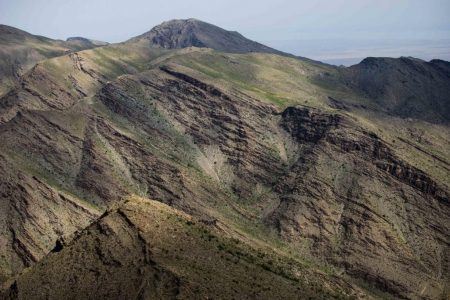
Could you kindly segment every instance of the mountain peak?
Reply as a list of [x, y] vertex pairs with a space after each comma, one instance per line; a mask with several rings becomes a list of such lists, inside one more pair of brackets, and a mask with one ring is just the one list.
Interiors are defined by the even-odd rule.
[[229, 31], [194, 18], [187, 19], [176, 19], [164, 22], [154, 27], [149, 31], [132, 39], [128, 42], [140, 42], [149, 43], [151, 47], [171, 49], [191, 47], [210, 48], [219, 51], [234, 53], [242, 53], [255, 52], [270, 53], [287, 55], [282, 52], [248, 39], [236, 31]]

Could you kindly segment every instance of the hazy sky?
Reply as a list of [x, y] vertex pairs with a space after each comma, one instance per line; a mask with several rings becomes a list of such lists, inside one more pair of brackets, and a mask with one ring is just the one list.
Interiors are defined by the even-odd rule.
[[[14, 26], [32, 33], [50, 37], [64, 39], [70, 36], [82, 36], [112, 42], [119, 42], [144, 32], [163, 21], [176, 18], [188, 18], [192, 17], [209, 22], [229, 30], [237, 30], [249, 38], [276, 46], [299, 55], [317, 55], [316, 43], [326, 57], [331, 50], [331, 56], [340, 56], [349, 51], [355, 57], [356, 46], [367, 50], [375, 56], [389, 54], [382, 42], [389, 41], [389, 47], [400, 49], [412, 41], [421, 41], [416, 43], [425, 52], [429, 42], [436, 53], [436, 47], [445, 54], [450, 44], [450, 0], [338, 0], [256, 1], [234, 0], [221, 1], [177, 0], [159, 0], [155, 1], [133, 0], [120, 1], [116, 0], [0, 0], [0, 23]], [[442, 50], [442, 44], [449, 42]], [[338, 46], [332, 47], [337, 42]]]

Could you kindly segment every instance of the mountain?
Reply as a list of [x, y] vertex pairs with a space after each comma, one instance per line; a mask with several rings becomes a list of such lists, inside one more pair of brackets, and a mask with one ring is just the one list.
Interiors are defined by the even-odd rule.
[[54, 40], [44, 37], [34, 35], [10, 26], [0, 24], [0, 95], [4, 94], [8, 89], [18, 82], [20, 76], [26, 72], [39, 61], [50, 58], [67, 54], [68, 52], [94, 48], [101, 44], [89, 43], [81, 43], [70, 40], [66, 42], [58, 40]]
[[[447, 229], [450, 219], [450, 127], [439, 119], [433, 122], [392, 113], [380, 102], [393, 93], [401, 97], [406, 89], [398, 89], [397, 75], [386, 81], [382, 71], [371, 72], [375, 93], [357, 81], [356, 70], [370, 68], [365, 64], [344, 69], [274, 53], [257, 52], [237, 53], [202, 47], [168, 48], [153, 44], [141, 36], [126, 42], [68, 54], [41, 61], [20, 77], [20, 82], [0, 99], [0, 232], [0, 265], [3, 299], [47, 298], [175, 298], [278, 298], [445, 299], [449, 295], [450, 263], [449, 256], [450, 234]], [[447, 63], [442, 61], [419, 62], [433, 69], [432, 74], [423, 75], [421, 69], [394, 60], [388, 62], [422, 83], [407, 88], [418, 90], [417, 95], [426, 96], [424, 86], [442, 88]], [[436, 112], [424, 105], [419, 108], [431, 119]], [[179, 40], [176, 31], [168, 40]], [[395, 75], [396, 69], [382, 67]], [[418, 96], [413, 101], [426, 101]]]
[[224, 52], [237, 53], [244, 53], [255, 52], [281, 54], [286, 54], [282, 52], [250, 40], [246, 38], [236, 31], [228, 31], [214, 25], [194, 19], [188, 19], [184, 20], [173, 20], [165, 22], [155, 27], [149, 31], [128, 41], [145, 43], [153, 47], [159, 47], [167, 49], [174, 49], [190, 47], [209, 48]]
[[450, 122], [450, 63], [442, 60], [434, 60], [427, 62], [417, 59], [408, 57], [394, 58], [375, 58], [371, 57], [364, 59], [361, 63], [347, 68], [340, 69], [336, 76], [331, 76], [330, 80], [335, 80], [374, 102], [381, 109], [387, 113], [406, 118], [412, 118], [421, 119], [430, 122]]

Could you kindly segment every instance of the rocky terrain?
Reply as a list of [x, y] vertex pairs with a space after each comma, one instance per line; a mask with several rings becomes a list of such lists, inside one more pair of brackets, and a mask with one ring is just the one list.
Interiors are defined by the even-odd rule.
[[450, 130], [445, 112], [449, 103], [448, 62], [439, 61], [424, 62], [409, 58], [391, 59], [371, 58], [346, 69], [289, 56], [209, 24], [191, 19], [165, 22], [145, 34], [121, 43], [55, 57], [35, 64], [0, 98], [0, 187], [1, 219], [0, 267], [3, 299], [113, 298], [285, 298], [367, 298], [445, 299], [449, 294], [450, 254]]

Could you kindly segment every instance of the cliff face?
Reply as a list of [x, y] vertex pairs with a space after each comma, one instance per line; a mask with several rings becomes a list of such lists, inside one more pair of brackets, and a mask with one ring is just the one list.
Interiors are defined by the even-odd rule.
[[[445, 297], [450, 270], [449, 259], [450, 183], [448, 126], [396, 118], [372, 105], [379, 98], [362, 98], [354, 85], [322, 86], [338, 73], [335, 68], [271, 54], [227, 54], [204, 49], [168, 50], [132, 42], [75, 53], [39, 63], [21, 78], [21, 83], [0, 99], [0, 143], [1, 268], [5, 297], [27, 299], [33, 293], [50, 298], [94, 292], [97, 297], [116, 297], [170, 298], [176, 295], [214, 297], [221, 294], [236, 298], [241, 292], [251, 298], [291, 298], [301, 290], [304, 296], [335, 297], [371, 297], [379, 294], [412, 299]], [[436, 68], [445, 69], [445, 63], [432, 62]]]

